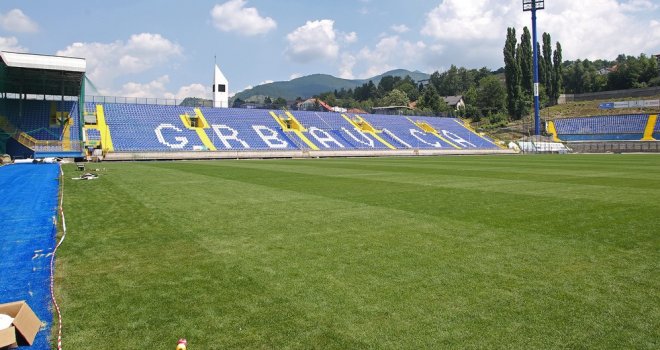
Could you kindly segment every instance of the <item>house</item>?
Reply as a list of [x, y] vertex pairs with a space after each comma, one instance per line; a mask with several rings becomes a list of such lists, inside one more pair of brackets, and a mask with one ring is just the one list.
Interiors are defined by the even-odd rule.
[[311, 98], [308, 99], [297, 104], [298, 111], [299, 110], [310, 111], [317, 110], [321, 106], [317, 103], [317, 99]]
[[461, 108], [465, 108], [465, 103], [462, 95], [457, 95], [459, 96], [449, 96], [443, 97], [445, 103], [455, 110], [459, 110]]
[[598, 70], [598, 74], [601, 75], [607, 75], [611, 72], [610, 69], [611, 68], [600, 68], [602, 69]]

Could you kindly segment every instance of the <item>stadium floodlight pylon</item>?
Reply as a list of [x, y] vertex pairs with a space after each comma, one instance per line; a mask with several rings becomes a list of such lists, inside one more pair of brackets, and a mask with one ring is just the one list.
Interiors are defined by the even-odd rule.
[[537, 34], [536, 21], [536, 11], [544, 9], [544, 0], [522, 0], [523, 8], [524, 12], [530, 11], [532, 14], [532, 36], [533, 58], [533, 76], [534, 82], [533, 86], [534, 98], [535, 128], [535, 135], [540, 135], [540, 116], [539, 85], [538, 62]]

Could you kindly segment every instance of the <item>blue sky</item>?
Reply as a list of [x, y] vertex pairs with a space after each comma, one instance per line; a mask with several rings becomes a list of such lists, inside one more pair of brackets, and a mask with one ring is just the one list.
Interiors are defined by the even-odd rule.
[[[230, 92], [236, 92], [263, 82], [284, 80], [315, 73], [325, 73], [348, 78], [365, 78], [398, 68], [431, 72], [448, 68], [452, 64], [474, 68], [485, 66], [494, 69], [502, 66], [502, 49], [507, 27], [514, 26], [520, 32], [523, 26], [530, 25], [529, 13], [522, 13], [521, 0], [409, 0], [405, 1], [367, 0], [306, 1], [302, 0], [157, 0], [87, 0], [83, 1], [3, 0], [0, 4], [0, 49], [5, 50], [86, 57], [88, 65], [88, 74], [103, 95], [172, 98], [191, 96], [209, 96], [214, 57], [230, 82]], [[618, 53], [634, 54], [660, 54], [660, 3], [656, 0], [546, 0], [546, 9], [539, 12], [539, 33], [546, 31], [562, 43], [565, 59], [590, 58], [614, 59]]]

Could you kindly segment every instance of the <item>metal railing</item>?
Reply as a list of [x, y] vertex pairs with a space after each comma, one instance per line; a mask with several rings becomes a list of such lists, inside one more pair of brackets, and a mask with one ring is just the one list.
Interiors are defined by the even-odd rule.
[[[85, 97], [85, 102], [96, 103], [134, 104], [156, 105], [173, 106], [178, 106], [186, 100], [182, 99], [169, 99], [159, 98], [137, 97], [106, 96], [87, 95]], [[213, 102], [209, 100], [197, 99], [192, 99], [187, 101], [186, 106], [193, 107], [213, 107]]]

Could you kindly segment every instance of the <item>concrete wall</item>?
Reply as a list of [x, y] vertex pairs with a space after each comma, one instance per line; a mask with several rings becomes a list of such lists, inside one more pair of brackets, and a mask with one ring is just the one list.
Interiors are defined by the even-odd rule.
[[598, 142], [570, 142], [566, 144], [573, 152], [580, 153], [656, 153], [660, 153], [660, 141], [602, 141]]
[[515, 151], [502, 149], [497, 150], [416, 150], [374, 150], [368, 151], [364, 150], [348, 151], [304, 151], [300, 150], [292, 151], [221, 151], [187, 152], [116, 152], [108, 153], [103, 160], [109, 161], [150, 160], [192, 160], [215, 159], [251, 159], [274, 158], [314, 158], [337, 157], [374, 157], [397, 156], [427, 156], [450, 155], [471, 155], [494, 154], [515, 154]]
[[559, 96], [558, 104], [564, 104], [568, 102], [581, 101], [587, 101], [608, 99], [621, 98], [646, 97], [660, 95], [660, 86], [658, 87], [654, 87], [638, 89], [616, 90], [591, 93], [577, 94], [563, 94]]

